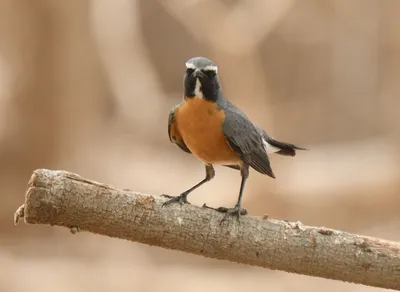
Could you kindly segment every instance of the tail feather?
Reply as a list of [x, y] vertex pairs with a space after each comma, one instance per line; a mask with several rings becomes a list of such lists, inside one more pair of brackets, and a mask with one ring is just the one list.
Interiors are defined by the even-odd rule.
[[290, 143], [282, 142], [272, 139], [274, 138], [268, 137], [270, 138], [266, 140], [267, 143], [279, 149], [281, 149], [276, 152], [276, 154], [287, 156], [295, 156], [296, 154], [296, 150], [308, 150], [308, 149], [291, 144]]
[[259, 127], [258, 127], [262, 133], [263, 139], [265, 141], [266, 145], [266, 151], [271, 150], [271, 152], [275, 152], [277, 154], [285, 156], [295, 156], [296, 154], [296, 150], [308, 150], [308, 149], [288, 143], [279, 141], [274, 139], [268, 135], [265, 131]]

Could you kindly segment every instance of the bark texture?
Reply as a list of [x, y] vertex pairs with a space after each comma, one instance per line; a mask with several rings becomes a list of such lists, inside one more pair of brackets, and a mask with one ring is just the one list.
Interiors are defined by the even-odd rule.
[[246, 216], [240, 218], [240, 223], [233, 218], [220, 224], [223, 214], [191, 205], [171, 205], [161, 208], [164, 198], [115, 188], [109, 185], [95, 182], [69, 172], [40, 169], [34, 172], [29, 182], [24, 205], [18, 208], [14, 219], [17, 224], [19, 219], [24, 218], [25, 223], [64, 226], [70, 228], [74, 232], [80, 230], [155, 246], [187, 252], [207, 257], [306, 275], [357, 283], [372, 286], [400, 290], [400, 243], [352, 234], [331, 229], [305, 226], [301, 224], [292, 224], [267, 218]]

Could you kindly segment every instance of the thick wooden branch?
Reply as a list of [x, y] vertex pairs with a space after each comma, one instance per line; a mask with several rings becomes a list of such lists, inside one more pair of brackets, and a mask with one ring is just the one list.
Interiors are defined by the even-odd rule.
[[215, 211], [190, 205], [171, 205], [160, 207], [165, 199], [161, 197], [142, 194], [131, 191], [120, 190], [108, 185], [92, 181], [68, 172], [41, 169], [34, 172], [29, 182], [24, 205], [19, 208], [15, 216], [15, 223], [22, 217], [27, 224], [47, 224], [67, 227], [74, 231], [80, 230], [191, 253], [207, 257], [301, 274], [358, 283], [373, 286], [400, 290], [400, 244], [380, 239], [356, 235], [331, 229], [311, 227], [298, 224], [292, 224], [261, 217], [242, 216], [239, 222], [233, 218], [220, 224], [223, 215]]

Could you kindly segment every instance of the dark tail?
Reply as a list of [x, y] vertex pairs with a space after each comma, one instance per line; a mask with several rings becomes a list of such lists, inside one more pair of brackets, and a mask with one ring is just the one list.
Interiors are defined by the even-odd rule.
[[288, 143], [279, 141], [274, 139], [267, 134], [264, 130], [259, 127], [259, 128], [262, 132], [263, 137], [266, 142], [270, 145], [281, 150], [278, 151], [274, 153], [285, 156], [295, 156], [296, 154], [296, 150], [308, 150], [308, 149], [301, 147]]
[[295, 156], [296, 154], [296, 150], [308, 150], [308, 149], [301, 147], [297, 146], [293, 144], [277, 141], [270, 137], [268, 137], [267, 143], [268, 143], [274, 147], [281, 149], [275, 153], [278, 154], [286, 156]]

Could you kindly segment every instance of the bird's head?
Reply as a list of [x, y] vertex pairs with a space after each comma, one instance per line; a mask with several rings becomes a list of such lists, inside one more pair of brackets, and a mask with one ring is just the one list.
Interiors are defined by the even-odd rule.
[[203, 57], [196, 57], [189, 59], [186, 63], [186, 71], [184, 77], [184, 84], [185, 98], [199, 98], [210, 101], [215, 101], [218, 96], [218, 92], [220, 89], [220, 84], [218, 78], [218, 68], [215, 63], [208, 59]]

